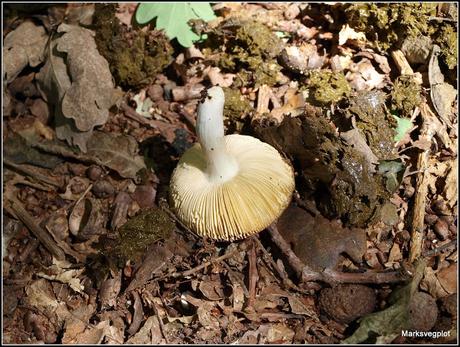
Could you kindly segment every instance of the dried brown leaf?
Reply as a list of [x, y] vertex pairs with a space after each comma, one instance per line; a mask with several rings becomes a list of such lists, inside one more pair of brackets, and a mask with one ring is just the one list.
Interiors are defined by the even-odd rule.
[[444, 196], [448, 204], [452, 209], [457, 203], [457, 194], [458, 172], [458, 160], [456, 159], [449, 163], [449, 169], [445, 179], [445, 183], [443, 192], [443, 196]]
[[123, 178], [135, 178], [138, 171], [146, 167], [142, 156], [138, 155], [138, 145], [134, 138], [128, 135], [120, 135], [116, 136], [112, 134], [101, 132], [94, 132], [87, 144], [87, 155], [97, 158], [97, 162], [110, 168], [118, 172]]
[[113, 274], [113, 278], [109, 278], [104, 281], [101, 286], [99, 294], [99, 298], [101, 303], [101, 308], [106, 309], [112, 307], [116, 305], [116, 300], [120, 292], [121, 288], [121, 271]]
[[439, 66], [438, 57], [440, 50], [439, 46], [435, 45], [434, 44], [428, 68], [428, 74], [431, 91], [431, 99], [436, 110], [439, 116], [448, 126], [452, 126], [451, 117], [453, 114], [453, 110], [452, 105], [457, 97], [457, 90], [451, 85], [444, 81], [444, 77]]
[[454, 263], [448, 267], [441, 270], [437, 273], [437, 278], [442, 287], [450, 294], [456, 293], [457, 291], [457, 265], [458, 264]]
[[214, 301], [223, 299], [224, 295], [221, 281], [205, 280], [200, 282], [199, 287], [200, 290], [205, 297], [210, 300]]
[[37, 273], [37, 276], [50, 280], [56, 281], [67, 284], [76, 292], [83, 293], [84, 287], [81, 283], [81, 280], [77, 277], [86, 269], [82, 268], [78, 269], [72, 269], [73, 265], [67, 261], [60, 261], [53, 258], [53, 265], [47, 268], [47, 273], [41, 272]]
[[4, 38], [3, 47], [3, 62], [4, 74], [7, 84], [14, 80], [27, 65], [34, 67], [40, 64], [44, 59], [44, 52], [48, 37], [44, 27], [36, 25], [31, 21], [27, 20], [21, 24]]
[[58, 33], [64, 33], [50, 44], [50, 49], [47, 61], [37, 76], [40, 87], [48, 102], [55, 106], [56, 131], [58, 138], [65, 139], [70, 145], [76, 145], [84, 152], [94, 126], [102, 125], [107, 121], [109, 113], [108, 109], [114, 104], [116, 92], [114, 88], [113, 81], [107, 61], [99, 53], [94, 38], [94, 33], [87, 29], [73, 25], [61, 24], [58, 29]]
[[162, 336], [160, 325], [159, 321], [157, 316], [150, 316], [146, 321], [140, 330], [132, 337], [127, 340], [126, 344], [137, 344], [135, 345], [148, 344], [155, 345], [159, 344], [163, 344], [166, 342]]

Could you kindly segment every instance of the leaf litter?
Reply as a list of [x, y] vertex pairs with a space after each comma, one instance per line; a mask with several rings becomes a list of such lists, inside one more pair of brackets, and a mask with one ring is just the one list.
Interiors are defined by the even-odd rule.
[[[153, 22], [142, 28], [134, 24], [135, 5], [44, 5], [26, 9], [11, 4], [6, 6], [4, 100], [5, 185], [3, 287], [7, 304], [4, 314], [4, 341], [10, 343], [133, 343], [137, 344], [176, 343], [420, 343], [433, 341], [401, 336], [401, 329], [451, 332], [437, 342], [455, 341], [457, 281], [457, 161], [455, 49], [454, 4], [253, 4], [213, 4], [214, 21], [188, 23], [194, 45], [187, 49], [169, 41]], [[181, 154], [195, 141], [195, 113], [202, 89], [219, 84], [226, 88], [225, 132], [255, 135], [276, 147], [295, 166], [297, 190], [290, 206], [278, 222], [254, 238], [228, 244], [198, 238], [177, 221], [167, 202], [169, 178]]]

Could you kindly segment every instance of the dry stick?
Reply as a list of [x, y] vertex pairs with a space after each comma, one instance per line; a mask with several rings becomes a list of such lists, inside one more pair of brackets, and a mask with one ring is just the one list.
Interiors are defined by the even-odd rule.
[[272, 239], [275, 243], [286, 256], [288, 261], [292, 268], [301, 279], [305, 282], [318, 280], [322, 277], [319, 273], [311, 269], [302, 262], [295, 254], [292, 250], [290, 246], [284, 239], [277, 229], [276, 225], [273, 224], [267, 228], [270, 234]]
[[451, 248], [455, 248], [457, 245], [457, 239], [455, 239], [443, 245], [425, 252], [421, 256], [425, 258], [435, 256], [448, 250]]
[[[421, 255], [424, 236], [423, 232], [424, 226], [425, 207], [428, 189], [428, 164], [430, 153], [430, 149], [427, 149], [418, 155], [416, 171], [419, 171], [416, 178], [415, 197], [413, 212], [413, 217], [411, 225], [411, 241], [409, 257], [409, 261], [412, 263]], [[431, 143], [436, 131], [434, 128], [429, 126], [429, 117], [435, 117], [433, 113], [429, 110], [429, 106], [424, 102], [420, 107], [422, 120], [422, 124], [420, 130], [420, 138], [424, 138]]]
[[318, 272], [310, 268], [306, 265], [295, 255], [290, 246], [284, 239], [277, 229], [278, 228], [274, 225], [267, 227], [274, 242], [286, 256], [290, 265], [300, 278], [302, 282], [317, 281], [323, 281], [331, 284], [336, 283], [389, 283], [400, 282], [408, 279], [408, 275], [398, 271], [384, 272], [376, 272], [352, 273], [338, 272], [330, 269], [326, 269], [322, 272]]
[[185, 108], [178, 104], [173, 110], [180, 114], [183, 118], [190, 131], [194, 134], [196, 133], [196, 122], [192, 114], [189, 113]]
[[[157, 317], [159, 324], [160, 330], [164, 339], [165, 339], [166, 344], [169, 344], [168, 337], [167, 339], [167, 335], [165, 332], [165, 328], [162, 320], [160, 316], [157, 308], [155, 302], [152, 301], [152, 305], [154, 312]], [[161, 297], [160, 298], [161, 300]]]
[[225, 259], [229, 258], [239, 251], [241, 251], [237, 248], [236, 248], [231, 251], [230, 251], [219, 257], [210, 260], [195, 267], [195, 268], [183, 272], [177, 273], [179, 272], [175, 272], [169, 275], [166, 275], [166, 277], [171, 277], [175, 278], [180, 277], [186, 277], [191, 275], [213, 264], [221, 261]]
[[294, 284], [286, 275], [286, 273], [279, 269], [279, 268], [273, 259], [272, 255], [268, 252], [258, 238], [255, 238], [259, 248], [260, 248], [265, 255], [264, 261], [265, 260], [267, 260], [270, 264], [273, 269], [277, 272], [281, 279], [283, 283], [287, 288], [297, 290], [295, 291], [304, 292]]
[[152, 119], [148, 119], [136, 112], [137, 111], [125, 103], [122, 103], [121, 106], [122, 111], [123, 111], [125, 116], [143, 125], [149, 126], [150, 127], [154, 129], [157, 129], [163, 126], [164, 127], [172, 127], [173, 125], [171, 124]]
[[22, 222], [37, 238], [45, 247], [56, 259], [61, 261], [65, 259], [65, 255], [63, 251], [46, 231], [38, 225], [34, 219], [24, 208], [20, 202], [13, 198], [9, 200], [11, 207], [5, 206], [5, 209], [9, 210], [11, 208], [12, 213], [9, 211], [11, 214], [17, 216]]
[[252, 307], [255, 302], [256, 290], [257, 282], [259, 277], [257, 267], [257, 263], [256, 244], [254, 240], [256, 238], [252, 236], [251, 240], [252, 246], [249, 250], [248, 254], [249, 262], [249, 290], [248, 307]]
[[38, 172], [36, 172], [24, 166], [18, 165], [12, 162], [7, 159], [4, 159], [4, 164], [26, 175], [36, 179], [52, 186], [60, 188], [62, 184], [53, 179], [42, 174]]

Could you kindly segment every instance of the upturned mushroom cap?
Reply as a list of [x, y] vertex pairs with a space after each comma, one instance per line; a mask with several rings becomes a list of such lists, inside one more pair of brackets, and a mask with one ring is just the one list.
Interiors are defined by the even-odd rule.
[[251, 136], [235, 135], [228, 135], [223, 138], [227, 154], [236, 160], [238, 171], [230, 178], [224, 181], [213, 179], [207, 172], [208, 161], [200, 143], [196, 143], [182, 157], [172, 176], [170, 184], [171, 203], [179, 219], [191, 229], [201, 236], [219, 240], [225, 240], [230, 241], [243, 238], [263, 230], [279, 217], [289, 203], [295, 186], [293, 169], [281, 156], [275, 148]]
[[251, 136], [233, 135], [224, 136], [223, 113], [225, 97], [221, 87], [212, 87], [207, 91], [207, 95], [198, 107], [197, 132], [199, 141], [183, 155], [171, 178], [170, 187], [171, 204], [180, 220], [199, 235], [219, 240], [233, 240], [242, 238], [261, 231], [279, 217], [289, 203], [294, 187], [294, 174], [292, 168], [273, 147]]

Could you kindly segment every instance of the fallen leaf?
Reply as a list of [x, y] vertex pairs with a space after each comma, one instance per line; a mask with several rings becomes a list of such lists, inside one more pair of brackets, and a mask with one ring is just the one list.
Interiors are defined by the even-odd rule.
[[77, 335], [74, 340], [67, 341], [70, 344], [82, 344], [93, 345], [100, 344], [104, 338], [110, 331], [109, 327], [110, 327], [109, 321], [101, 321], [97, 325], [93, 327], [91, 326], [86, 329], [82, 332]]
[[299, 298], [294, 295], [289, 295], [288, 297], [288, 301], [291, 308], [291, 312], [295, 314], [305, 315], [305, 316], [309, 317], [316, 318], [317, 315], [315, 311], [311, 308], [306, 306]]
[[86, 143], [89, 139], [92, 131], [95, 126], [103, 125], [107, 121], [109, 113], [108, 109], [114, 104], [116, 93], [107, 61], [99, 53], [94, 38], [94, 33], [87, 29], [73, 25], [61, 24], [58, 28], [58, 32], [62, 34], [50, 44], [50, 50], [47, 61], [37, 76], [40, 88], [46, 97], [48, 102], [55, 106], [56, 132], [59, 139], [64, 139], [71, 145], [77, 145], [82, 151], [86, 153]]
[[27, 142], [23, 137], [13, 133], [4, 141], [3, 145], [4, 155], [4, 159], [16, 164], [29, 164], [45, 168], [53, 169], [59, 164], [64, 161], [60, 158], [50, 154], [44, 153], [30, 146]]
[[457, 194], [458, 172], [458, 160], [456, 159], [449, 163], [449, 169], [445, 179], [445, 182], [443, 191], [443, 195], [445, 198], [448, 204], [452, 209], [457, 203]]
[[117, 7], [117, 10], [115, 14], [115, 18], [116, 16], [120, 22], [130, 27], [132, 26], [132, 18], [136, 9], [137, 5], [136, 3], [119, 3]]
[[79, 335], [84, 332], [87, 326], [89, 320], [94, 313], [96, 309], [94, 305], [91, 304], [80, 307], [72, 311], [65, 323], [64, 332], [62, 339], [62, 344], [68, 344], [72, 341], [76, 341]]
[[65, 261], [60, 261], [54, 258], [53, 259], [53, 265], [47, 268], [47, 273], [41, 272], [37, 273], [37, 276], [50, 280], [56, 281], [67, 284], [75, 291], [79, 293], [83, 293], [84, 287], [78, 277], [85, 270], [84, 268], [76, 269], [72, 269], [73, 265], [69, 262]]
[[110, 168], [116, 171], [124, 178], [135, 178], [138, 171], [146, 167], [142, 156], [138, 155], [138, 146], [136, 140], [132, 137], [128, 135], [115, 135], [97, 131], [89, 138], [87, 145], [87, 155], [97, 158], [97, 162]]
[[449, 266], [450, 267], [444, 268], [437, 273], [437, 278], [442, 287], [450, 294], [453, 294], [457, 292], [457, 265], [458, 264], [454, 263]]
[[44, 52], [48, 37], [48, 36], [44, 27], [36, 25], [32, 21], [26, 20], [4, 38], [3, 47], [3, 62], [4, 74], [6, 82], [9, 83], [14, 80], [27, 65], [34, 67], [40, 64], [44, 59]]
[[392, 267], [395, 263], [399, 263], [402, 259], [402, 255], [399, 244], [398, 244], [395, 242], [392, 247], [389, 254], [388, 258], [388, 262], [386, 263], [385, 264], [386, 267]]
[[451, 117], [453, 114], [453, 110], [452, 105], [457, 97], [457, 90], [451, 85], [445, 82], [444, 81], [444, 77], [439, 66], [438, 57], [440, 50], [439, 46], [435, 45], [434, 44], [428, 68], [428, 74], [431, 92], [431, 99], [438, 115], [448, 126], [452, 127]]
[[304, 74], [309, 70], [321, 68], [325, 62], [325, 57], [319, 55], [317, 50], [317, 46], [312, 44], [307, 43], [303, 43], [299, 46], [293, 45], [285, 47], [281, 53], [280, 58], [280, 62], [283, 66], [292, 71], [297, 73]]
[[448, 293], [441, 284], [438, 278], [436, 273], [431, 267], [427, 267], [424, 272], [424, 276], [421, 282], [420, 287], [421, 289], [425, 290], [430, 293], [433, 297], [440, 298], [441, 298], [445, 297], [449, 295], [449, 291]]
[[50, 282], [44, 279], [37, 279], [25, 288], [26, 294], [27, 294], [24, 300], [25, 304], [38, 309], [46, 315], [51, 320], [61, 326], [71, 314], [67, 308], [66, 304], [57, 300], [55, 295], [53, 292]]
[[199, 285], [199, 289], [206, 298], [213, 301], [220, 300], [224, 297], [224, 294], [221, 281], [204, 280], [202, 281], [201, 281]]
[[116, 306], [116, 300], [120, 292], [121, 286], [121, 271], [113, 274], [113, 278], [109, 278], [102, 282], [99, 294], [99, 299], [101, 303], [101, 308], [105, 309]]
[[160, 325], [158, 318], [156, 315], [149, 317], [144, 324], [140, 330], [133, 336], [126, 341], [126, 344], [146, 345], [147, 344], [153, 345], [164, 344], [165, 342], [161, 332]]

